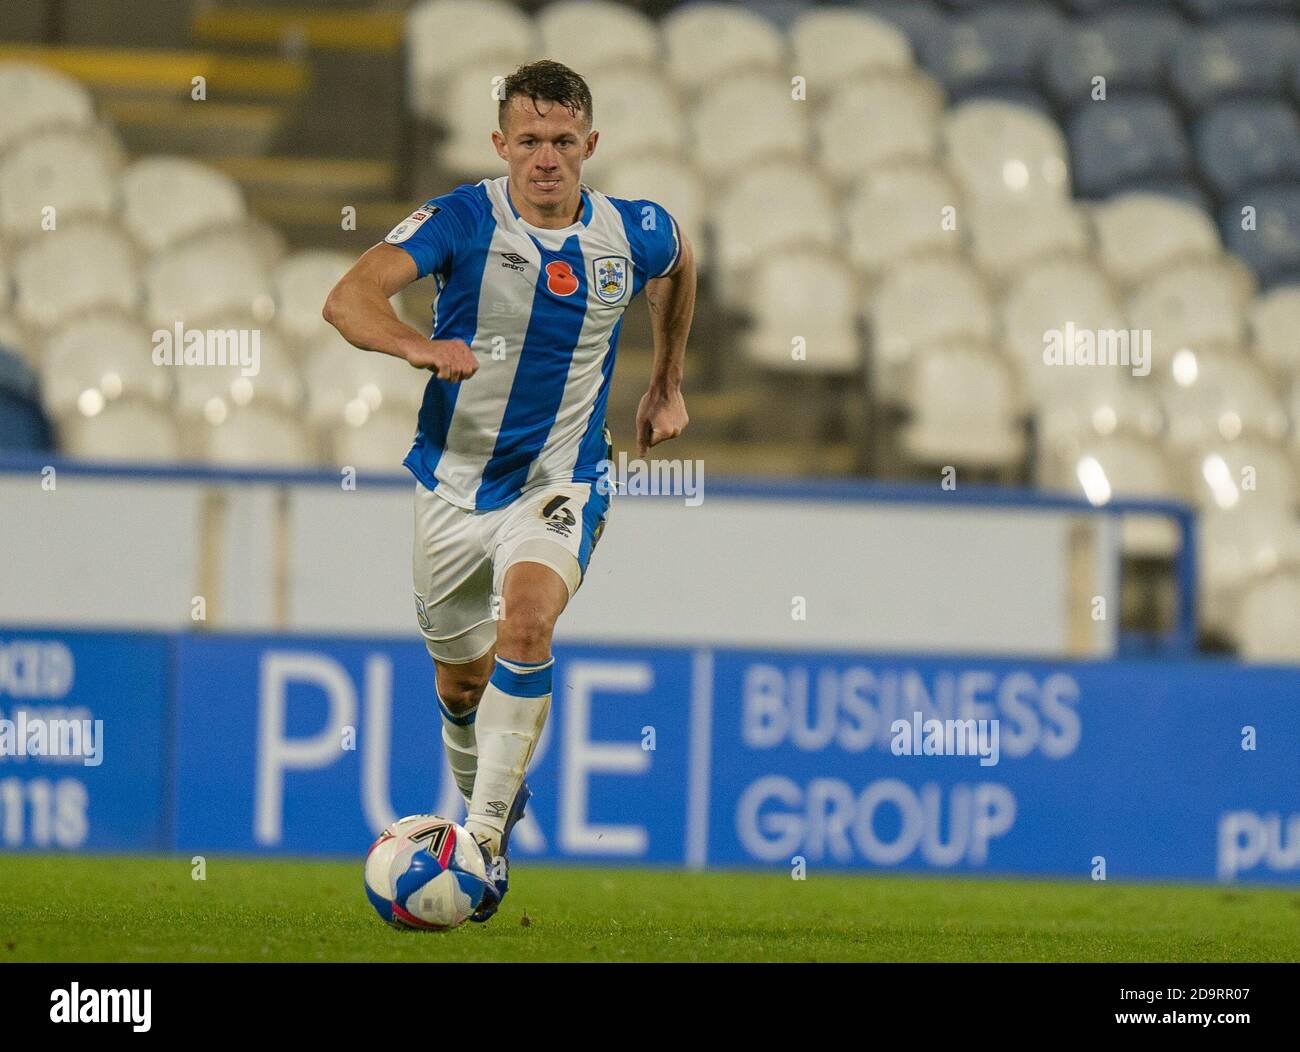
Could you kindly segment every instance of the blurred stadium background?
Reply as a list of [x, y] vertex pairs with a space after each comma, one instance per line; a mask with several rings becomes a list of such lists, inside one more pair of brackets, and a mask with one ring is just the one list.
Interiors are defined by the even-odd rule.
[[[694, 593], [741, 589], [746, 566], [795, 554], [740, 544], [775, 511], [791, 544], [856, 590], [829, 603], [872, 624], [816, 630], [828, 649], [936, 654], [932, 684], [962, 655], [1032, 657], [1041, 699], [1071, 657], [1103, 659], [1075, 676], [1087, 701], [1159, 722], [1223, 716], [1230, 740], [1174, 740], [1151, 767], [1211, 810], [1252, 806], [1257, 826], [1203, 824], [1189, 847], [1142, 785], [1105, 790], [1053, 768], [1050, 793], [1077, 800], [1083, 783], [1122, 814], [1121, 796], [1150, 804], [1152, 875], [1224, 875], [1225, 841], [1277, 881], [1300, 873], [1294, 778], [1236, 768], [1240, 726], [1264, 719], [1232, 704], [1260, 701], [1282, 736], [1294, 732], [1300, 632], [1300, 10], [1298, 0], [1100, 0], [643, 3], [428, 0], [417, 3], [182, 3], [159, 0], [0, 0], [0, 537], [12, 552], [0, 613], [16, 639], [38, 639], [37, 626], [403, 634], [410, 718], [420, 720], [431, 684], [404, 598], [408, 535], [379, 544], [386, 523], [409, 527], [409, 495], [395, 473], [409, 442], [425, 378], [393, 360], [352, 350], [319, 317], [325, 294], [354, 258], [428, 197], [502, 171], [487, 136], [495, 121], [494, 80], [531, 58], [558, 58], [589, 78], [601, 140], [585, 179], [607, 194], [662, 201], [692, 236], [703, 271], [685, 384], [691, 429], [662, 455], [704, 463], [720, 508], [696, 530], [630, 507], [595, 562], [626, 582], [617, 594], [594, 582], [570, 620], [578, 639], [679, 645], [687, 683], [693, 646], [788, 645], [793, 577], [772, 625], [729, 624]], [[176, 324], [261, 331], [260, 374], [155, 367], [149, 334]], [[1066, 327], [1151, 332], [1151, 372], [1044, 365], [1044, 333]], [[626, 450], [652, 355], [643, 307], [628, 312], [608, 414], [617, 447]], [[918, 537], [909, 579], [858, 578], [840, 564], [887, 505], [912, 509], [883, 541], [886, 560]], [[180, 682], [198, 692], [217, 741], [224, 694], [259, 682], [184, 642]], [[74, 526], [41, 503], [29, 478], [47, 462], [100, 486]], [[387, 486], [371, 518], [306, 494], [344, 464]], [[113, 552], [88, 536], [121, 517], [120, 528], [189, 537], [182, 554], [145, 544], [112, 579]], [[676, 571], [630, 566], [662, 537], [694, 554]], [[229, 841], [312, 852], [310, 839], [271, 826]], [[166, 612], [150, 614], [149, 559], [178, 578]], [[432, 290], [421, 281], [398, 304], [410, 324], [426, 327]], [[754, 845], [718, 852], [688, 841], [685, 861], [754, 862]], [[193, 501], [173, 520], [149, 494], [169, 479]], [[214, 517], [208, 490], [269, 492]], [[1001, 870], [1063, 871], [1026, 845]], [[1043, 554], [1035, 510], [1068, 520]], [[1105, 773], [1147, 761], [1108, 740]], [[397, 552], [373, 589], [358, 581], [387, 546]], [[1253, 778], [1250, 802], [1229, 804], [1220, 787]], [[313, 522], [356, 537], [313, 548]], [[207, 619], [191, 617], [190, 596], [222, 594]], [[960, 480], [948, 509], [935, 500], [946, 467]], [[362, 649], [337, 657], [370, 689]], [[980, 510], [999, 515], [1000, 541], [978, 530]], [[1096, 627], [1099, 591], [1117, 610]], [[829, 840], [823, 857], [859, 865]], [[304, 515], [286, 526], [286, 500]]]

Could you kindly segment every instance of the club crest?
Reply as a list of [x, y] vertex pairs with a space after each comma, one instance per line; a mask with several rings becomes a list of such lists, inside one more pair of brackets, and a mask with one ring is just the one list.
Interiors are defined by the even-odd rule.
[[593, 264], [594, 284], [597, 295], [601, 301], [612, 304], [620, 301], [625, 296], [627, 281], [627, 261], [625, 257], [617, 256], [609, 256], [596, 259]]

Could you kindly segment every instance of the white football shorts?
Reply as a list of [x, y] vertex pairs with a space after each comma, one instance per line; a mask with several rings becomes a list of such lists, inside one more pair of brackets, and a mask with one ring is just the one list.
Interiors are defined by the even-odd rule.
[[532, 561], [551, 567], [564, 580], [571, 600], [581, 583], [589, 559], [608, 517], [609, 497], [594, 483], [577, 482], [541, 487], [500, 508], [479, 513], [457, 507], [416, 482], [413, 580], [417, 617], [429, 653], [440, 662], [454, 664], [470, 662], [487, 653], [496, 640], [496, 618], [503, 616], [500, 605], [506, 571], [515, 563]]

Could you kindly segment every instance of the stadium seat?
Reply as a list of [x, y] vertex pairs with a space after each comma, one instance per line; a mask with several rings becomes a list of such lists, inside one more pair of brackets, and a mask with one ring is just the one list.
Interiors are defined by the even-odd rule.
[[658, 26], [646, 14], [611, 0], [560, 0], [544, 6], [535, 19], [541, 54], [587, 74], [594, 75], [609, 69], [655, 69], [661, 58], [662, 48]]
[[806, 105], [792, 98], [788, 83], [781, 76], [750, 74], [730, 76], [703, 96], [689, 112], [692, 136], [692, 160], [705, 179], [719, 181], [762, 160], [779, 158], [802, 159], [807, 156], [809, 136]]
[[141, 159], [126, 168], [121, 177], [122, 220], [135, 239], [150, 252], [167, 248], [207, 229], [225, 227], [242, 222], [247, 214], [242, 190], [232, 178], [209, 166], [181, 157], [155, 156]]
[[1056, 35], [1045, 57], [1043, 71], [1046, 82], [1057, 101], [1065, 107], [1094, 98], [1094, 77], [1105, 77], [1106, 98], [1110, 99], [1130, 89], [1155, 89], [1161, 87], [1163, 73], [1169, 54], [1186, 30], [1185, 23], [1173, 9], [1124, 7], [1106, 11], [1094, 20], [1072, 24]]
[[153, 462], [164, 464], [180, 460], [181, 442], [177, 426], [167, 411], [149, 404], [123, 400], [102, 405], [92, 413], [77, 410], [57, 422], [60, 450], [69, 456], [91, 460]]
[[[1182, 499], [1176, 475], [1159, 445], [1131, 432], [1117, 431], [1108, 435], [1085, 434], [1041, 448], [1036, 482], [1042, 487], [1081, 495], [1097, 506], [1109, 504], [1113, 499]], [[1125, 515], [1121, 522], [1121, 550], [1130, 557], [1169, 558], [1177, 552], [1181, 540], [1177, 526], [1164, 515]]]
[[360, 470], [398, 472], [402, 470], [402, 461], [412, 444], [415, 432], [414, 419], [409, 411], [384, 407], [376, 410], [363, 409], [357, 404], [351, 417], [329, 431], [327, 435], [330, 446], [330, 457], [333, 463], [340, 466], [350, 466]]
[[1246, 438], [1230, 442], [1219, 441], [1196, 447], [1183, 453], [1192, 500], [1208, 518], [1238, 518], [1243, 524], [1255, 519], [1253, 524], [1267, 530], [1273, 530], [1277, 523], [1294, 523], [1297, 500], [1297, 474], [1284, 447], [1275, 442]]
[[14, 273], [17, 295], [14, 312], [25, 325], [46, 330], [67, 319], [103, 309], [131, 312], [140, 307], [141, 283], [135, 246], [121, 229], [95, 220], [63, 225], [30, 241], [15, 260]]
[[234, 409], [226, 416], [221, 416], [219, 422], [208, 420], [192, 425], [192, 439], [197, 457], [207, 462], [227, 466], [281, 467], [298, 468], [310, 467], [318, 462], [313, 437], [295, 416], [271, 406], [254, 404]]
[[[1201, 628], [1221, 632], [1232, 640], [1237, 630], [1239, 608], [1243, 593], [1257, 581], [1275, 571], [1293, 549], [1295, 525], [1293, 516], [1273, 508], [1256, 509], [1249, 504], [1239, 503], [1231, 510], [1213, 508], [1205, 510], [1200, 517], [1198, 540], [1198, 618]], [[1220, 470], [1218, 463], [1211, 457], [1212, 473]], [[1286, 622], [1294, 633], [1294, 617]]]
[[1204, 212], [1184, 202], [1152, 193], [1125, 193], [1110, 199], [1092, 210], [1098, 260], [1110, 275], [1120, 284], [1134, 284], [1180, 261], [1219, 256], [1223, 250], [1214, 224]]
[[904, 453], [917, 463], [969, 465], [984, 468], [1014, 464], [1024, 456], [1025, 440], [1015, 376], [1004, 359], [977, 344], [957, 343], [921, 349], [906, 367], [903, 400], [911, 415], [899, 436]]
[[315, 250], [306, 250], [294, 254], [280, 263], [271, 274], [276, 304], [275, 326], [291, 341], [302, 342], [327, 334], [330, 328], [321, 315], [328, 293], [355, 261], [349, 253]]
[[855, 290], [851, 271], [837, 256], [814, 249], [798, 249], [762, 260], [755, 273], [745, 302], [753, 322], [741, 341], [750, 360], [760, 367], [774, 371], [835, 374], [859, 372], [863, 358], [856, 321], [852, 311]]
[[465, 66], [494, 64], [503, 76], [528, 59], [539, 57], [534, 22], [514, 4], [504, 0], [428, 0], [412, 7], [407, 16], [405, 35], [408, 67], [408, 99], [416, 113], [430, 120], [440, 121], [449, 113], [455, 113], [456, 99], [446, 94], [447, 82]]
[[405, 414], [409, 424], [419, 410], [429, 374], [411, 368], [407, 363], [389, 355], [359, 351], [336, 333], [312, 352], [304, 367], [309, 418], [313, 423], [329, 429], [344, 423], [357, 427], [382, 407], [399, 410]]
[[1140, 381], [1119, 370], [1105, 370], [1100, 372], [1095, 382], [1057, 388], [1041, 401], [1034, 415], [1040, 446], [1046, 449], [1057, 449], [1091, 439], [1125, 435], [1136, 441], [1151, 444], [1161, 436], [1165, 425], [1164, 410], [1152, 384]]
[[923, 74], [871, 78], [844, 86], [814, 118], [817, 165], [841, 187], [850, 187], [871, 169], [891, 164], [932, 161], [937, 154], [940, 118], [943, 111], [943, 96], [935, 83]]
[[438, 166], [456, 181], [476, 181], [486, 176], [499, 174], [501, 162], [494, 149], [490, 134], [498, 124], [499, 99], [496, 94], [501, 80], [510, 73], [513, 66], [506, 61], [464, 62], [445, 76], [440, 92], [446, 100], [440, 114], [440, 124], [446, 136], [434, 149]]
[[134, 318], [119, 314], [96, 312], [73, 320], [53, 334], [46, 342], [41, 357], [42, 392], [45, 404], [53, 416], [60, 418], [75, 412], [92, 415], [105, 405], [123, 399], [165, 406], [171, 403], [177, 369], [161, 367], [153, 362], [154, 341], [148, 329]]
[[878, 286], [869, 293], [866, 313], [869, 318], [873, 396], [878, 404], [896, 404], [902, 398], [905, 374], [915, 356], [927, 346], [957, 342], [986, 346], [995, 333], [995, 314], [987, 287], [972, 265], [961, 258], [921, 258], [895, 264], [884, 276]]
[[924, 255], [951, 255], [960, 253], [962, 246], [959, 224], [944, 225], [944, 208], [958, 208], [959, 194], [951, 178], [941, 169], [929, 165], [918, 164], [885, 168], [869, 173], [846, 203], [844, 212], [850, 262], [867, 274], [873, 275], [901, 260]]
[[601, 135], [596, 152], [583, 168], [584, 179], [589, 171], [597, 178], [612, 165], [637, 157], [682, 155], [685, 145], [684, 121], [677, 99], [664, 80], [656, 72], [634, 68], [604, 72], [589, 78], [594, 100], [599, 98], [594, 126]]
[[840, 237], [840, 222], [831, 190], [815, 169], [798, 161], [759, 165], [722, 186], [712, 213], [715, 262], [721, 280], [720, 293], [725, 302], [737, 303], [737, 286], [745, 284], [744, 274], [762, 260], [771, 258], [786, 249], [809, 246], [833, 249]]
[[1160, 388], [1167, 421], [1167, 440], [1171, 447], [1190, 448], [1216, 442], [1255, 439], [1276, 443], [1284, 438], [1288, 425], [1284, 403], [1266, 372], [1254, 361], [1243, 356], [1204, 351], [1195, 352], [1179, 351], [1170, 374], [1160, 376]]
[[1296, 10], [1295, 0], [1181, 0], [1182, 5], [1191, 16], [1206, 20], [1212, 20], [1227, 15], [1247, 13], [1263, 13], [1294, 14]]
[[303, 406], [305, 386], [294, 355], [273, 330], [265, 329], [249, 316], [216, 317], [206, 328], [223, 331], [248, 333], [247, 340], [257, 333], [255, 372], [236, 365], [175, 368], [176, 386], [176, 411], [183, 417], [204, 421], [213, 427], [225, 423], [232, 415], [250, 406], [294, 413]]
[[967, 198], [1006, 198], [1027, 201], [1044, 198], [1059, 200], [1069, 196], [1069, 180], [1066, 144], [1061, 132], [1051, 120], [1018, 106], [1002, 102], [970, 101], [950, 110], [943, 124], [943, 139], [946, 150], [946, 164]]
[[268, 321], [274, 314], [271, 278], [255, 246], [235, 233], [210, 233], [154, 255], [146, 268], [147, 309], [153, 324], [167, 327], [178, 321], [190, 326], [201, 327], [213, 316], [230, 312], [251, 314], [260, 322]]
[[1091, 229], [1083, 212], [1069, 200], [1042, 199], [1023, 203], [995, 200], [975, 200], [966, 212], [971, 255], [985, 273], [999, 282], [1009, 281], [1018, 273], [1039, 261], [1088, 255], [1091, 247]]
[[1297, 544], [1293, 539], [1286, 552], [1292, 561], [1282, 572], [1273, 573], [1251, 583], [1245, 589], [1237, 605], [1231, 633], [1238, 645], [1239, 656], [1246, 661], [1300, 664], [1300, 633], [1295, 630], [1296, 611], [1300, 609], [1300, 571], [1295, 564]]
[[1097, 385], [1110, 388], [1116, 381], [1116, 374], [1132, 372], [1126, 365], [1050, 364], [1044, 360], [1048, 333], [1057, 333], [1063, 342], [1071, 324], [1078, 330], [1117, 332], [1128, 328], [1113, 286], [1104, 273], [1087, 261], [1056, 260], [1024, 270], [1007, 291], [1000, 306], [1001, 330], [1005, 349], [1026, 381], [1027, 392], [1034, 405], [1058, 401], [1062, 391]]
[[1034, 85], [1048, 43], [1063, 28], [1059, 14], [1046, 4], [1031, 5], [998, 3], [976, 8], [967, 16], [949, 21], [945, 28], [927, 39], [922, 56], [924, 65], [954, 97], [961, 98], [972, 89], [994, 85]]
[[1068, 130], [1074, 184], [1077, 192], [1084, 197], [1104, 197], [1123, 189], [1142, 179], [1181, 177], [1190, 170], [1191, 152], [1177, 112], [1164, 99], [1154, 96], [1131, 95], [1102, 102], [1086, 101], [1079, 104], [1070, 120]]
[[9, 149], [21, 139], [36, 132], [49, 129], [86, 129], [95, 123], [95, 111], [89, 91], [76, 80], [43, 65], [14, 62], [0, 62], [0, 154]]
[[819, 7], [800, 16], [791, 28], [790, 38], [793, 54], [793, 71], [808, 77], [809, 99], [817, 106], [856, 78], [881, 74], [903, 75], [913, 68], [912, 48], [905, 34], [890, 22], [859, 10]]
[[1170, 59], [1168, 71], [1170, 85], [1185, 106], [1196, 111], [1226, 96], [1251, 94], [1266, 95], [1283, 93], [1300, 47], [1300, 27], [1293, 18], [1259, 17], [1242, 16], [1191, 31], [1175, 48]]
[[[1276, 287], [1266, 294], [1255, 299], [1250, 308], [1249, 319], [1253, 350], [1262, 362], [1283, 374], [1292, 377], [1300, 377], [1300, 285]], [[1292, 421], [1300, 436], [1300, 419]]]
[[[1226, 247], [1246, 262], [1265, 286], [1300, 281], [1300, 183], [1255, 189], [1236, 196], [1226, 204], [1220, 214], [1221, 227]], [[1244, 217], [1248, 208], [1253, 210], [1254, 229], [1246, 229]]]
[[49, 449], [52, 442], [52, 430], [40, 402], [37, 373], [27, 361], [6, 345], [0, 333], [0, 454], [35, 452]]
[[738, 75], [753, 74], [766, 77], [779, 86], [789, 101], [791, 87], [785, 73], [786, 39], [774, 24], [761, 16], [738, 5], [710, 2], [686, 4], [673, 10], [663, 20], [662, 29], [666, 50], [665, 71], [670, 81], [684, 92], [693, 93], [709, 87], [710, 93]]
[[75, 131], [65, 129], [29, 136], [14, 146], [0, 161], [0, 235], [15, 239], [29, 239], [50, 231], [51, 218], [57, 226], [79, 218], [109, 218], [119, 205], [120, 148], [108, 134], [96, 129]]
[[1198, 260], [1170, 266], [1137, 287], [1128, 299], [1127, 307], [1129, 322], [1134, 328], [1150, 330], [1153, 355], [1152, 374], [1165, 375], [1174, 353], [1182, 349], [1239, 351], [1246, 342], [1245, 311], [1254, 290], [1250, 274], [1238, 262], [1226, 258], [1219, 260]]
[[1200, 170], [1219, 195], [1226, 197], [1252, 185], [1272, 181], [1293, 180], [1300, 176], [1300, 120], [1291, 106], [1281, 101], [1229, 100], [1211, 107], [1199, 121], [1195, 130], [1197, 159]]
[[691, 240], [697, 267], [706, 269], [710, 263], [708, 239], [704, 235], [706, 208], [705, 190], [702, 180], [685, 159], [670, 157], [640, 157], [613, 164], [601, 173], [597, 187], [609, 195], [632, 200], [653, 199], [666, 208]]

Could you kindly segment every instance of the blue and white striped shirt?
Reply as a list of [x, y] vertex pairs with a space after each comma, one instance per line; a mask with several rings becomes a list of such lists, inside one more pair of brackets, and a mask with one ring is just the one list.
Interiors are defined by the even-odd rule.
[[456, 506], [472, 510], [498, 509], [536, 487], [565, 482], [595, 482], [608, 452], [605, 412], [623, 311], [648, 280], [669, 273], [679, 256], [680, 241], [674, 219], [655, 202], [614, 199], [583, 185], [581, 219], [556, 231], [530, 225], [512, 207], [505, 176], [458, 188], [428, 202], [396, 227], [386, 240], [408, 251], [422, 276], [434, 274], [439, 290], [434, 305], [432, 339], [463, 339], [479, 361], [479, 372], [460, 384], [431, 377], [425, 391], [415, 441], [403, 464], [425, 485]]

